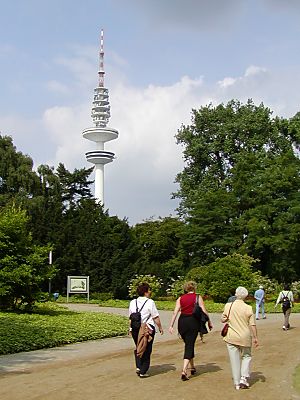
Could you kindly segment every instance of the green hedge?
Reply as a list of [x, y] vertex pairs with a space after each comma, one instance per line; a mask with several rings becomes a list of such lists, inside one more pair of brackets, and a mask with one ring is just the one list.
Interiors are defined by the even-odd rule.
[[43, 310], [39, 309], [32, 313], [0, 312], [0, 354], [5, 354], [14, 353], [58, 346], [71, 343], [117, 336], [124, 335], [127, 333], [128, 323], [127, 318], [120, 316], [101, 313], [94, 313], [90, 312], [80, 313], [68, 311], [53, 305], [48, 311], [46, 306]]

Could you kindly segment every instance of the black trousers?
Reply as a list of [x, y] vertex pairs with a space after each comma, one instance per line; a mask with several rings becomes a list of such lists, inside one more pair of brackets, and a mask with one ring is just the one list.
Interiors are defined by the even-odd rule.
[[[152, 329], [152, 332], [150, 336], [152, 336], [152, 340], [148, 343], [145, 351], [142, 357], [140, 359], [137, 355], [136, 349], [135, 348], [134, 352], [136, 367], [140, 369], [140, 374], [145, 374], [148, 370], [150, 366], [150, 362], [153, 344], [154, 340], [155, 332], [155, 328], [153, 325], [149, 324]], [[132, 337], [134, 341], [135, 345], [137, 345], [138, 336], [139, 330], [132, 329]]]
[[178, 331], [185, 344], [184, 353], [184, 359], [190, 359], [194, 358], [195, 354], [194, 353], [195, 342], [197, 338], [199, 331], [199, 324], [197, 320], [191, 315], [187, 315], [181, 314], [178, 321]]

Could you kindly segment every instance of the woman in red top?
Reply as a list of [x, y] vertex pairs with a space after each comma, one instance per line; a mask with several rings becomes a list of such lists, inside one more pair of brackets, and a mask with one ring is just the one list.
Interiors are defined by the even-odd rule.
[[[173, 327], [178, 314], [180, 311], [180, 316], [178, 322], [178, 331], [185, 344], [184, 353], [183, 369], [182, 371], [181, 378], [184, 382], [189, 379], [187, 373], [188, 366], [190, 365], [191, 375], [195, 375], [196, 371], [194, 363], [194, 349], [195, 343], [199, 330], [199, 323], [192, 314], [196, 300], [196, 283], [192, 281], [184, 283], [184, 292], [186, 293], [177, 299], [170, 325], [169, 331], [172, 335], [174, 328]], [[203, 311], [208, 315], [202, 298], [199, 294], [198, 299], [199, 304]], [[209, 329], [213, 327], [209, 319], [208, 323]]]

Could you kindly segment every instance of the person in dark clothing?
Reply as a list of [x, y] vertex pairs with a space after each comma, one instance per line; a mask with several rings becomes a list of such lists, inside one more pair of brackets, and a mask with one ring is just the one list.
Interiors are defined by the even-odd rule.
[[276, 308], [278, 304], [282, 304], [282, 310], [284, 317], [284, 324], [282, 328], [285, 332], [286, 331], [290, 328], [290, 325], [289, 320], [294, 301], [293, 293], [290, 289], [290, 286], [287, 284], [284, 285], [284, 290], [280, 292], [276, 302], [275, 306]]
[[[177, 299], [172, 318], [170, 323], [169, 332], [172, 334], [174, 330], [173, 326], [180, 311], [180, 315], [178, 321], [178, 331], [185, 344], [184, 351], [183, 370], [182, 368], [181, 378], [184, 382], [189, 379], [187, 372], [189, 366], [192, 376], [196, 373], [194, 362], [194, 349], [195, 343], [199, 330], [199, 323], [193, 315], [193, 309], [197, 299], [196, 290], [196, 283], [192, 281], [184, 283], [184, 292], [186, 293]], [[198, 294], [198, 301], [199, 305], [202, 309], [202, 311], [208, 315], [202, 297]], [[208, 326], [210, 330], [213, 328], [211, 321], [208, 319]]]

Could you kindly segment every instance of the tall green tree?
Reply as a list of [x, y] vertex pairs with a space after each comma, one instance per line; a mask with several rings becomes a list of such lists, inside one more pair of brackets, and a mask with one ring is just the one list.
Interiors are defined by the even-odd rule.
[[167, 217], [154, 220], [150, 219], [133, 227], [133, 232], [136, 239], [139, 251], [139, 257], [136, 266], [137, 272], [141, 274], [153, 274], [167, 281], [171, 278], [175, 278], [184, 272], [186, 264], [184, 253], [181, 248], [181, 240], [184, 224], [180, 219], [172, 217]]
[[62, 229], [57, 234], [54, 253], [55, 263], [60, 271], [53, 283], [57, 287], [61, 289], [65, 289], [67, 275], [90, 275], [90, 288], [91, 292], [110, 292], [117, 297], [127, 297], [128, 293], [127, 287], [129, 280], [134, 274], [133, 266], [136, 260], [137, 249], [133, 240], [131, 230], [126, 220], [120, 220], [116, 217], [110, 217], [107, 213], [103, 211], [102, 207], [90, 199], [83, 199], [78, 203], [77, 207], [67, 210], [63, 217]]
[[5, 204], [12, 199], [16, 200], [18, 198], [20, 199], [29, 198], [33, 196], [38, 188], [39, 182], [37, 175], [33, 170], [33, 162], [30, 157], [17, 151], [10, 136], [0, 136], [0, 206]]
[[31, 234], [28, 229], [28, 218], [25, 211], [10, 206], [1, 210], [0, 215], [0, 305], [3, 307], [16, 307], [20, 304], [24, 304], [32, 305], [38, 298], [41, 289], [41, 285], [55, 274], [54, 268], [48, 264], [48, 255], [50, 248], [46, 246], [38, 246], [34, 244]]
[[256, 264], [256, 268], [280, 280], [286, 280], [298, 277], [300, 272], [296, 260], [299, 250], [297, 235], [299, 231], [299, 203], [300, 164], [298, 154], [300, 139], [300, 121], [299, 114], [289, 120], [271, 116], [272, 112], [261, 103], [258, 107], [250, 100], [245, 104], [235, 101], [215, 106], [209, 105], [193, 111], [191, 125], [182, 127], [177, 135], [177, 142], [184, 146], [185, 168], [177, 177], [180, 188], [176, 196], [180, 198], [179, 213], [185, 218], [187, 225], [184, 237], [184, 246], [191, 259], [191, 265], [202, 265], [213, 261], [218, 257], [223, 257], [234, 252], [244, 252], [255, 258], [259, 258], [260, 262]]

